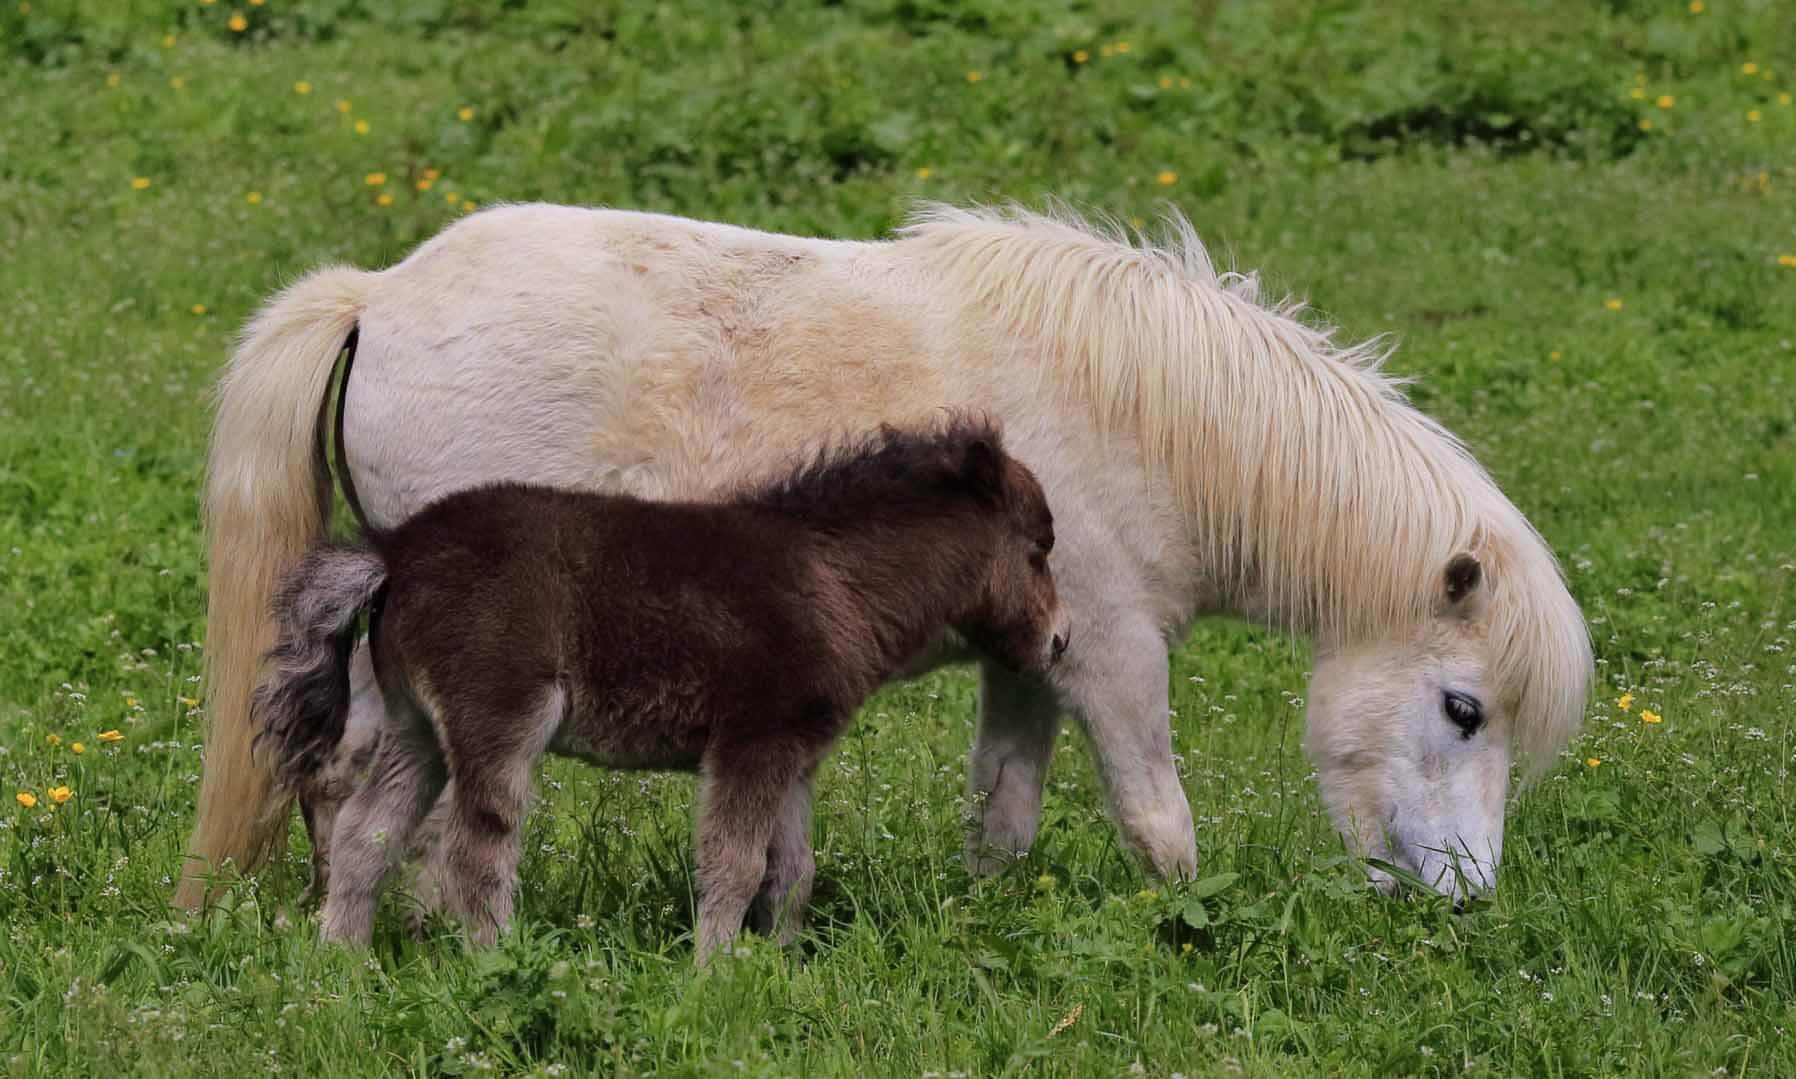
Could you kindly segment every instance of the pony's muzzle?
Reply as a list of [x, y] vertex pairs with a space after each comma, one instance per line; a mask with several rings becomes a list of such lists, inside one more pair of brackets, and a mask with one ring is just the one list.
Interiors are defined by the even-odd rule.
[[1070, 626], [1052, 635], [1050, 645], [1050, 664], [1056, 663], [1062, 658], [1070, 643]]

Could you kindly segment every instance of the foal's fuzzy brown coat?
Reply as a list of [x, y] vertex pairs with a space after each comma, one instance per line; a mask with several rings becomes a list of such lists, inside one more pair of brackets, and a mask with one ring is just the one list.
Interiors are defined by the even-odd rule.
[[367, 941], [381, 884], [450, 777], [445, 898], [478, 944], [490, 942], [510, 918], [531, 770], [546, 750], [616, 767], [698, 769], [699, 961], [733, 939], [752, 903], [757, 924], [789, 939], [799, 925], [814, 870], [809, 839], [810, 785], [818, 762], [867, 696], [951, 627], [996, 659], [1020, 669], [1044, 670], [1067, 645], [1047, 560], [1053, 521], [1034, 475], [1003, 452], [996, 429], [959, 418], [934, 431], [884, 431], [725, 505], [675, 504], [517, 485], [477, 489], [443, 499], [363, 548], [316, 548], [289, 575], [276, 603], [281, 637], [255, 707], [285, 782], [298, 790], [319, 773], [341, 736], [348, 697], [348, 648], [359, 614], [369, 610], [374, 663], [389, 717], [368, 779], [334, 824], [324, 919], [326, 938]]

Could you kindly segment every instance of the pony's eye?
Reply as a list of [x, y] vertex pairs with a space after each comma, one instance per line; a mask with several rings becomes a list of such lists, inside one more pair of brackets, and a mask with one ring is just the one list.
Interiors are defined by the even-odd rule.
[[1443, 701], [1443, 709], [1447, 718], [1459, 728], [1464, 737], [1470, 738], [1481, 726], [1484, 719], [1480, 703], [1473, 697], [1454, 691], [1445, 691]]

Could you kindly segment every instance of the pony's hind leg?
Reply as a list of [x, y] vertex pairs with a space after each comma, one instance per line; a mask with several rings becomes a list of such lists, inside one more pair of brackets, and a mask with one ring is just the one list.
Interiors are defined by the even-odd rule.
[[[555, 685], [515, 722], [488, 708], [476, 714], [444, 715], [453, 791], [441, 844], [443, 899], [465, 928], [470, 948], [491, 947], [510, 922], [514, 910], [517, 874], [522, 852], [522, 831], [529, 804], [533, 771], [564, 715], [567, 694]], [[493, 720], [501, 718], [505, 724], [495, 728]]]
[[780, 803], [767, 850], [767, 860], [760, 887], [748, 911], [748, 923], [755, 931], [770, 935], [782, 946], [790, 944], [802, 928], [815, 876], [815, 863], [811, 831], [811, 820], [815, 767], [788, 786]]
[[446, 777], [441, 752], [427, 718], [414, 704], [389, 702], [388, 720], [367, 781], [344, 803], [332, 833], [322, 932], [325, 940], [364, 945], [370, 940], [378, 896], [385, 879], [407, 853], [412, 834], [440, 793]]

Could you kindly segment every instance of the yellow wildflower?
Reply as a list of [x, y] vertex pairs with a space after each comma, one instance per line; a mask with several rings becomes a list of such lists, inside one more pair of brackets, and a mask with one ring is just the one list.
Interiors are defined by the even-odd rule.
[[1777, 94], [1777, 101], [1780, 106], [1789, 107], [1792, 103], [1792, 93], [1788, 91], [1784, 91]]
[[248, 26], [248, 20], [239, 12], [233, 12], [228, 21], [228, 25], [231, 31], [237, 33], [241, 33], [247, 30]]
[[1761, 114], [1760, 110], [1755, 108], [1747, 111], [1746, 116], [1748, 124], [1756, 124], [1760, 122], [1761, 118]]
[[1115, 44], [1115, 51], [1119, 54], [1127, 54], [1131, 47], [1127, 40], [1119, 41]]
[[1586, 758], [1585, 762], [1587, 766], [1592, 769], [1596, 769], [1603, 763], [1601, 759], [1593, 756]]
[[376, 202], [378, 206], [385, 207], [392, 205], [394, 201], [394, 197], [391, 193], [383, 192], [377, 197]]
[[1662, 717], [1660, 714], [1644, 708], [1640, 714], [1641, 721], [1646, 724], [1653, 725], [1662, 723]]
[[1796, 254], [1779, 254], [1777, 261], [1779, 266], [1787, 268], [1796, 269]]
[[120, 85], [122, 78], [118, 72], [109, 72], [105, 79], [105, 85], [109, 88], [116, 88]]
[[307, 95], [311, 93], [313, 89], [312, 85], [309, 81], [303, 80], [298, 80], [293, 85], [293, 89], [296, 94], [301, 95]]
[[1644, 99], [1647, 95], [1645, 88], [1642, 86], [1635, 86], [1630, 91], [1630, 97], [1637, 100]]
[[351, 101], [347, 99], [338, 99], [335, 103], [336, 110], [340, 113], [347, 113], [351, 111], [352, 105]]
[[259, 7], [265, 4], [266, 0], [248, 0], [251, 7]]
[[170, 87], [176, 90], [184, 89], [186, 81], [184, 76], [177, 75], [169, 78], [169, 83]]
[[165, 48], [173, 48], [177, 42], [176, 34], [170, 33], [164, 36], [162, 40], [162, 46]]
[[1742, 75], [1751, 76], [1757, 74], [1759, 70], [1759, 65], [1755, 62], [1749, 60], [1742, 64], [1741, 71]]
[[263, 196], [261, 192], [253, 190], [247, 193], [245, 197], [247, 202], [251, 205], [260, 205], [263, 200]]
[[1170, 186], [1176, 183], [1178, 179], [1178, 174], [1170, 169], [1164, 169], [1157, 173], [1155, 178], [1157, 183], [1162, 186]]
[[32, 792], [26, 791], [20, 791], [15, 796], [17, 803], [26, 809], [31, 809], [37, 806], [38, 800]]
[[1115, 53], [1115, 49], [1114, 44], [1106, 43], [1100, 46], [1100, 56], [1105, 57], [1112, 57]]
[[1559, 362], [1562, 358], [1562, 352], [1557, 349], [1549, 351], [1549, 360], [1552, 362]]
[[46, 793], [55, 805], [65, 804], [74, 794], [73, 790], [67, 786], [60, 786], [49, 789]]
[[371, 126], [368, 121], [362, 120], [357, 120], [352, 127], [357, 135], [367, 135], [371, 129]]
[[470, 212], [476, 209], [477, 204], [473, 201], [464, 199], [460, 204], [460, 208], [462, 212]]
[[434, 168], [426, 168], [423, 173], [424, 178], [433, 182], [441, 176], [441, 170]]
[[970, 84], [976, 84], [982, 81], [984, 77], [982, 72], [975, 70], [968, 70], [965, 75], [966, 81]]
[[1616, 706], [1621, 710], [1625, 712], [1630, 711], [1635, 696], [1630, 692], [1624, 692], [1616, 701]]
[[1643, 131], [1651, 131], [1654, 126], [1653, 120], [1649, 117], [1641, 117], [1638, 122], [1639, 129]]
[[204, 316], [207, 312], [207, 308], [205, 304], [195, 303], [190, 309], [192, 314], [198, 316]]
[[130, 182], [130, 186], [133, 190], [140, 191], [148, 189], [153, 184], [149, 177], [134, 177]]
[[109, 744], [118, 742], [124, 740], [124, 735], [117, 729], [110, 729], [105, 731], [100, 732], [96, 737], [98, 741]]
[[200, 0], [201, 6], [213, 6], [216, 2], [216, 0]]
[[1622, 310], [1624, 306], [1623, 300], [1618, 297], [1610, 297], [1603, 302], [1606, 309], [1612, 312], [1616, 312]]
[[421, 192], [430, 190], [434, 183], [434, 179], [427, 175], [417, 180], [415, 184], [416, 189]]
[[933, 174], [932, 168], [928, 166], [923, 166], [915, 169], [915, 175], [918, 180], [923, 181], [930, 179]]
[[384, 185], [387, 180], [387, 174], [383, 171], [377, 171], [366, 174], [365, 182], [368, 186], [377, 187]]
[[184, 696], [177, 698], [180, 703], [189, 708], [197, 707], [200, 703], [198, 699]]
[[1655, 103], [1659, 109], [1666, 110], [1670, 110], [1675, 106], [1676, 100], [1674, 96], [1667, 94], [1658, 96]]
[[470, 105], [463, 105], [457, 111], [457, 118], [463, 122], [471, 122], [475, 116], [475, 108]]
[[61, 745], [63, 741], [60, 735], [52, 733], [46, 736], [46, 743], [51, 747], [57, 747]]
[[1160, 89], [1165, 90], [1171, 89], [1174, 84], [1173, 76], [1168, 75], [1162, 75], [1158, 80], [1158, 85]]
[[1057, 882], [1056, 878], [1050, 873], [1042, 873], [1037, 879], [1035, 883], [1037, 888], [1041, 890], [1051, 890], [1056, 887]]
[[1691, 14], [1701, 14], [1705, 9], [1705, 5], [1704, 0], [1690, 0], [1688, 7]]
[[1084, 64], [1088, 62], [1090, 58], [1090, 54], [1088, 50], [1084, 49], [1077, 49], [1072, 53], [1072, 58], [1076, 64]]
[[452, 206], [460, 202], [460, 195], [454, 191], [447, 191], [444, 196], [445, 202]]
[[71, 744], [70, 749], [73, 754], [80, 755], [85, 752], [85, 745], [81, 742], [78, 741]]
[[1180, 76], [1178, 80], [1178, 84], [1181, 89], [1187, 89], [1191, 87], [1192, 83], [1189, 77]]

